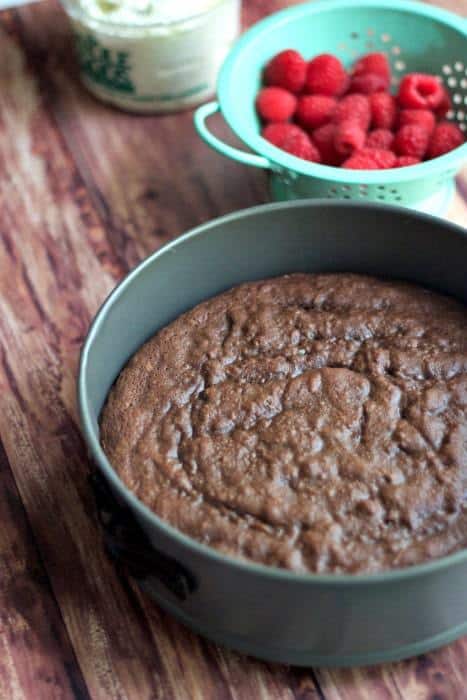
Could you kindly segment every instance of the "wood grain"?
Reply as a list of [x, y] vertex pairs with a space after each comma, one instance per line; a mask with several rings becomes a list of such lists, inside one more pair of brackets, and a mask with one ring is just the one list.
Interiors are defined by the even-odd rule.
[[[2, 58], [0, 65], [0, 237], [0, 436], [6, 452], [0, 454], [0, 699], [80, 698], [97, 700], [274, 699], [295, 700], [465, 700], [467, 696], [467, 638], [437, 652], [398, 664], [352, 670], [298, 669], [262, 663], [219, 648], [190, 633], [149, 601], [109, 562], [103, 552], [87, 480], [88, 464], [77, 422], [75, 382], [79, 349], [93, 314], [118, 279], [148, 253], [190, 227], [220, 214], [266, 201], [265, 175], [217, 156], [195, 136], [191, 113], [156, 117], [135, 117], [106, 108], [85, 92], [76, 78], [69, 50], [69, 28], [57, 3], [47, 1], [0, 15]], [[248, 24], [287, 4], [278, 0], [244, 1], [244, 20]], [[462, 176], [449, 216], [465, 226], [467, 219], [467, 175]], [[215, 127], [224, 138], [234, 139], [220, 120]], [[462, 10], [461, 0], [451, 0], [451, 7]]]
[[89, 697], [78, 665], [54, 598], [24, 510], [15, 485], [3, 447], [0, 445], [0, 556], [2, 565], [0, 571], [0, 697], [14, 700], [24, 697], [33, 697], [39, 700], [56, 700], [74, 695], [84, 699]]

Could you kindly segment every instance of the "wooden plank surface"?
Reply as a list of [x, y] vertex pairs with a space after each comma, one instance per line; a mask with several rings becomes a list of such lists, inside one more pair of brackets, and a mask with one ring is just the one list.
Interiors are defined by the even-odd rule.
[[[0, 161], [2, 169], [0, 184], [0, 437], [4, 447], [0, 452], [0, 699], [89, 698], [96, 700], [274, 699], [327, 700], [462, 700], [467, 698], [467, 638], [436, 652], [398, 664], [353, 670], [297, 669], [262, 663], [219, 648], [188, 632], [143, 596], [108, 561], [103, 553], [87, 480], [88, 465], [77, 422], [75, 382], [79, 349], [94, 312], [113, 286], [141, 258], [181, 232], [212, 217], [267, 200], [263, 174], [215, 155], [195, 136], [191, 113], [158, 117], [134, 117], [104, 107], [87, 94], [77, 82], [69, 49], [69, 30], [58, 4], [49, 1], [2, 13], [0, 17]], [[244, 2], [244, 20], [248, 24], [288, 3], [277, 0], [252, 0]], [[464, 172], [448, 216], [459, 223], [467, 224], [467, 178]], [[444, 5], [467, 15], [464, 0], [445, 0]], [[220, 122], [215, 126], [226, 138], [231, 138]]]

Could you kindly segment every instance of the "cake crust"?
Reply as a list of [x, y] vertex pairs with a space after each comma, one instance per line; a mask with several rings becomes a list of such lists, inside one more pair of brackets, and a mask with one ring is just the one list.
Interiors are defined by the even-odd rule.
[[202, 303], [157, 333], [134, 354], [111, 390], [101, 417], [101, 442], [109, 460], [128, 488], [160, 517], [188, 535], [229, 555], [300, 572], [339, 573], [371, 572], [413, 565], [467, 547], [467, 310], [464, 305], [415, 285], [340, 272], [336, 274], [295, 274], [242, 285]]

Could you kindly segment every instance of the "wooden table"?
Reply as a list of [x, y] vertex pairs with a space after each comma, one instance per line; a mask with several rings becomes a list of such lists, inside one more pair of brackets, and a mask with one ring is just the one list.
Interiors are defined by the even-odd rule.
[[[397, 664], [354, 670], [295, 669], [261, 663], [218, 648], [191, 634], [141, 595], [133, 585], [116, 571], [103, 552], [87, 477], [89, 467], [78, 425], [75, 391], [78, 354], [92, 316], [117, 281], [142, 258], [169, 239], [210, 218], [266, 200], [263, 174], [235, 164], [211, 152], [195, 135], [190, 113], [156, 118], [137, 118], [108, 109], [89, 96], [76, 81], [69, 50], [70, 34], [57, 3], [45, 2], [2, 13], [0, 17], [1, 47], [0, 80], [0, 456], [0, 700], [84, 699], [181, 700], [253, 699], [350, 700], [461, 700], [467, 698], [467, 637], [430, 655]], [[247, 24], [286, 4], [275, 0], [245, 1], [244, 18]], [[467, 223], [467, 177], [463, 175], [449, 217], [463, 224]], [[464, 0], [452, 0], [445, 5], [467, 14]]]

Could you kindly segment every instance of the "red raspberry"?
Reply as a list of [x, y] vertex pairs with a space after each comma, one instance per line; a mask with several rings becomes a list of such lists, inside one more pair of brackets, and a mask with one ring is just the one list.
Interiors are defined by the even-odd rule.
[[394, 167], [396, 161], [396, 157], [390, 150], [368, 148], [364, 148], [357, 151], [348, 159], [342, 164], [342, 167], [353, 169], [386, 169]]
[[372, 124], [374, 128], [393, 129], [397, 115], [397, 104], [395, 98], [390, 94], [382, 92], [373, 93], [369, 98], [371, 111]]
[[400, 156], [396, 158], [396, 163], [394, 167], [404, 167], [414, 165], [420, 163], [421, 161], [417, 158], [410, 156]]
[[300, 92], [304, 86], [307, 66], [306, 62], [300, 54], [294, 50], [289, 49], [281, 52], [272, 58], [266, 66], [264, 73], [264, 83], [267, 85], [281, 87], [291, 92], [296, 94]]
[[440, 106], [443, 99], [443, 88], [439, 80], [436, 76], [419, 73], [412, 73], [403, 77], [399, 87], [399, 91], [398, 96], [400, 105], [404, 108], [425, 109], [435, 109]]
[[396, 134], [393, 146], [397, 155], [406, 155], [411, 156], [422, 159], [427, 149], [430, 136], [429, 132], [418, 124], [409, 124], [400, 128]]
[[266, 87], [259, 92], [256, 99], [256, 108], [258, 113], [264, 121], [277, 122], [286, 121], [291, 118], [296, 109], [297, 103], [296, 97], [284, 89], [279, 87]]
[[282, 149], [294, 156], [309, 161], [319, 163], [321, 160], [320, 154], [318, 150], [307, 134], [304, 131], [302, 135], [295, 134], [288, 137], [283, 144]]
[[356, 121], [349, 119], [338, 124], [336, 130], [334, 140], [334, 145], [337, 152], [344, 156], [350, 156], [354, 151], [362, 148], [365, 142], [366, 137], [365, 132], [362, 128]]
[[344, 121], [352, 120], [357, 122], [365, 132], [368, 129], [370, 122], [371, 115], [369, 98], [365, 95], [355, 94], [344, 96], [338, 104], [333, 118], [334, 122], [338, 124]]
[[342, 95], [347, 87], [348, 81], [348, 76], [342, 64], [338, 58], [330, 54], [321, 54], [312, 59], [308, 64], [306, 78], [305, 89], [307, 93], [334, 96]]
[[331, 123], [329, 123], [313, 131], [313, 141], [321, 155], [321, 160], [324, 164], [332, 166], [338, 166], [342, 162], [343, 158], [336, 150], [334, 144], [335, 133], [337, 126]]
[[449, 152], [463, 144], [465, 139], [463, 133], [456, 124], [445, 121], [440, 123], [436, 126], [429, 143], [427, 154], [428, 158], [435, 158]]
[[367, 54], [360, 58], [356, 63], [352, 71], [352, 76], [356, 76], [369, 74], [376, 74], [383, 77], [385, 80], [385, 87], [388, 88], [390, 84], [391, 70], [387, 56], [384, 53], [376, 52]]
[[369, 95], [387, 90], [388, 85], [384, 76], [374, 73], [364, 73], [366, 74], [357, 75], [352, 77], [350, 82], [349, 93], [360, 93]]
[[349, 158], [343, 162], [341, 167], [344, 168], [362, 170], [375, 170], [379, 169], [379, 168], [372, 156], [358, 151]]
[[394, 139], [394, 134], [388, 129], [375, 129], [369, 133], [366, 140], [365, 147], [371, 148], [375, 148], [387, 150], [391, 150]]
[[296, 113], [296, 121], [304, 127], [308, 129], [312, 129], [320, 127], [330, 121], [335, 110], [337, 102], [333, 97], [322, 95], [306, 95], [299, 98]]
[[419, 110], [413, 109], [404, 109], [400, 111], [398, 123], [400, 128], [406, 125], [415, 124], [422, 127], [430, 134], [433, 132], [436, 122], [434, 114], [430, 110], [420, 109]]
[[385, 169], [394, 167], [396, 162], [396, 158], [395, 154], [391, 151], [386, 149], [376, 148], [365, 148], [361, 150], [363, 153], [371, 156], [377, 164], [378, 168]]
[[270, 124], [262, 131], [262, 136], [277, 147], [295, 156], [309, 161], [320, 162], [320, 155], [318, 150], [306, 133], [296, 125], [281, 122], [277, 124]]
[[443, 119], [446, 115], [449, 110], [452, 109], [452, 101], [450, 96], [446, 89], [443, 86], [442, 90], [443, 92], [443, 96], [439, 106], [435, 110], [435, 114], [438, 119]]
[[281, 122], [282, 123], [272, 123], [267, 125], [262, 131], [262, 136], [271, 143], [277, 147], [282, 148], [282, 145], [287, 138], [294, 134], [300, 134], [305, 132], [299, 127], [293, 124]]

